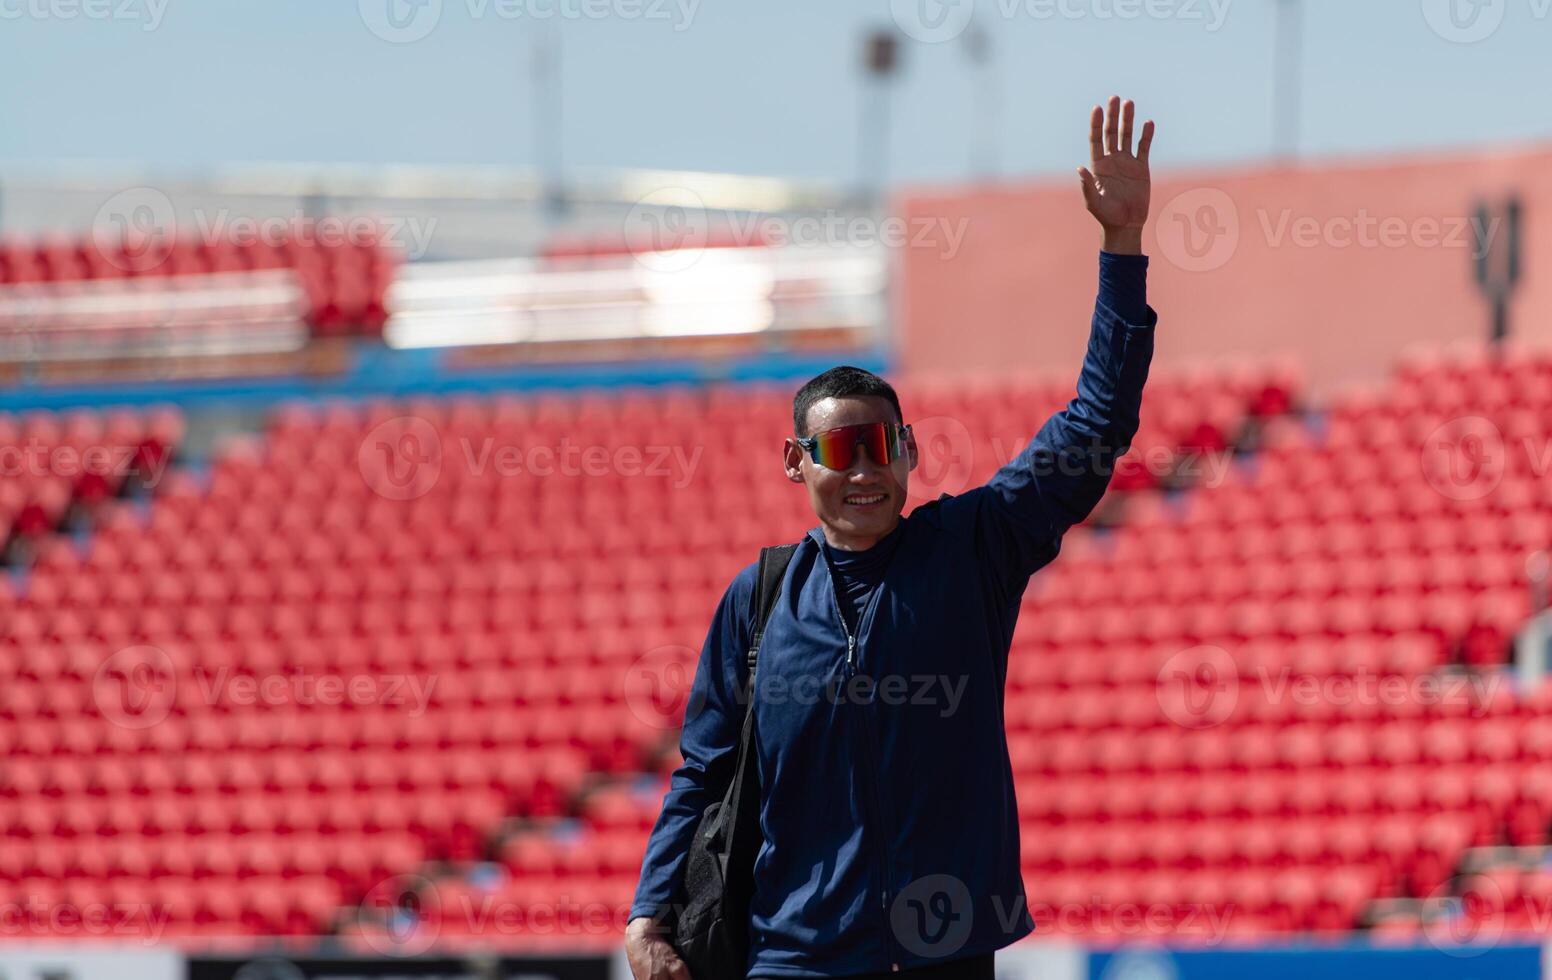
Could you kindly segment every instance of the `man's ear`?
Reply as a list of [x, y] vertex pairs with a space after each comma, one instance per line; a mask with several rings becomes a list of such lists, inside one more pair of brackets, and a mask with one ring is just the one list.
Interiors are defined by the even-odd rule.
[[783, 449], [784, 463], [784, 470], [790, 482], [799, 484], [804, 483], [801, 466], [804, 451], [794, 438], [788, 437], [785, 441]]

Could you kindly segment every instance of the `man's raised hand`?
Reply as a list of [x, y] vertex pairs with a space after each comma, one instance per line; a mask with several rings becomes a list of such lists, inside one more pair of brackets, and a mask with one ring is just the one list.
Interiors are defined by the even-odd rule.
[[1104, 250], [1119, 254], [1141, 254], [1142, 232], [1148, 218], [1151, 188], [1149, 156], [1155, 130], [1153, 121], [1145, 121], [1136, 149], [1133, 153], [1134, 102], [1114, 96], [1109, 101], [1108, 110], [1097, 106], [1092, 110], [1090, 127], [1091, 167], [1078, 167], [1086, 207], [1104, 229]]

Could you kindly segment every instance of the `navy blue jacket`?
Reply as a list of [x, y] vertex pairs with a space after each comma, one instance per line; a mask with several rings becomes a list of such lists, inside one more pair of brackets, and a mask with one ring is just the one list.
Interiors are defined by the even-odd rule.
[[[1046, 422], [1027, 447], [982, 487], [917, 508], [907, 517], [898, 549], [848, 637], [817, 527], [799, 544], [765, 633], [754, 696], [763, 842], [756, 861], [749, 976], [829, 977], [934, 964], [1000, 949], [1032, 931], [1021, 875], [1018, 814], [1002, 713], [1007, 660], [1025, 586], [1035, 571], [1056, 557], [1063, 532], [1089, 514], [1105, 491], [1115, 461], [1135, 436], [1157, 317], [1144, 301], [1146, 258], [1101, 255], [1100, 291], [1076, 399]], [[684, 765], [676, 771], [648, 846], [630, 918], [652, 914], [676, 899], [689, 837], [711, 797], [706, 786], [727, 784], [747, 700], [742, 685], [758, 563], [739, 572], [718, 606], [699, 660], [681, 740]]]

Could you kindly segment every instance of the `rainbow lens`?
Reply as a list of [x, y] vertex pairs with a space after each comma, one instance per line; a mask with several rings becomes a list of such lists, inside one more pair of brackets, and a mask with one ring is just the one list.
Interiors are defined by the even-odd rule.
[[813, 461], [829, 469], [842, 470], [850, 468], [854, 464], [856, 447], [859, 443], [866, 447], [869, 459], [880, 465], [887, 465], [901, 455], [902, 435], [903, 427], [894, 423], [866, 423], [827, 430], [799, 442], [808, 450]]

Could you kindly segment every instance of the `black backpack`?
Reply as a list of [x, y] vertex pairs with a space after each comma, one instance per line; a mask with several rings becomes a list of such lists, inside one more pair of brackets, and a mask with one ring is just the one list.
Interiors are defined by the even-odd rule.
[[759, 566], [759, 583], [754, 595], [754, 634], [748, 654], [748, 705], [739, 742], [736, 769], [721, 799], [706, 807], [691, 842], [684, 873], [682, 904], [672, 926], [672, 944], [696, 980], [727, 980], [745, 977], [749, 948], [749, 919], [753, 885], [753, 866], [761, 841], [759, 825], [759, 795], [753, 770], [753, 718], [755, 669], [765, 626], [780, 590], [784, 573], [798, 544], [762, 548]]

